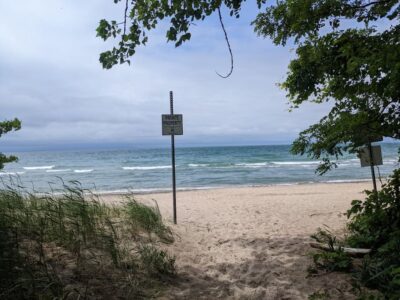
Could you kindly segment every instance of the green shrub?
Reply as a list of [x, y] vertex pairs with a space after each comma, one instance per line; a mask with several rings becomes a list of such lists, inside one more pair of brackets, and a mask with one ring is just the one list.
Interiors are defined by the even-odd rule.
[[326, 230], [318, 229], [317, 233], [311, 236], [315, 240], [320, 243], [326, 244], [329, 248], [328, 251], [317, 252], [312, 254], [313, 261], [316, 269], [310, 268], [309, 271], [311, 273], [315, 273], [318, 268], [329, 272], [338, 271], [349, 271], [352, 267], [352, 261], [348, 254], [344, 252], [342, 247], [339, 244], [336, 237], [330, 231]]
[[350, 270], [352, 266], [352, 261], [350, 257], [344, 252], [341, 247], [333, 252], [321, 252], [313, 254], [313, 261], [315, 265], [318, 269], [323, 269], [329, 272], [338, 271], [345, 272]]
[[[368, 248], [372, 251], [354, 265], [352, 259], [343, 251], [342, 244], [327, 230], [320, 230], [312, 237], [317, 241], [328, 245], [329, 251], [316, 253], [312, 255], [315, 267], [309, 267], [309, 273], [318, 273], [319, 269], [330, 271], [352, 271], [354, 288], [359, 290], [359, 299], [377, 300], [382, 299], [396, 300], [400, 299], [400, 169], [397, 168], [378, 192], [366, 191], [367, 196], [365, 201], [356, 200], [352, 201], [351, 206], [347, 213], [349, 219], [348, 228], [349, 233], [344, 243], [356, 248]], [[372, 290], [366, 290], [361, 287], [364, 286]]]
[[172, 234], [170, 230], [163, 222], [161, 214], [158, 207], [157, 202], [155, 207], [151, 207], [138, 202], [131, 196], [126, 199], [128, 200], [124, 205], [124, 210], [126, 214], [126, 218], [129, 222], [133, 230], [136, 231], [141, 229], [145, 231], [149, 234], [154, 233], [165, 242], [173, 242], [173, 238]]
[[350, 234], [347, 240], [350, 245], [355, 247], [372, 248], [372, 253], [364, 258], [360, 271], [357, 276], [361, 283], [368, 287], [377, 289], [384, 293], [386, 299], [400, 299], [400, 171], [398, 168], [389, 179], [387, 183], [383, 185], [381, 190], [376, 193], [368, 190], [366, 199], [364, 202], [357, 200], [353, 200], [351, 209], [347, 212], [350, 219], [348, 226]]
[[352, 202], [351, 207], [346, 214], [351, 220], [348, 225], [349, 230], [351, 234], [348, 239], [349, 244], [359, 247], [367, 247], [375, 250], [391, 240], [393, 233], [400, 231], [400, 169], [397, 169], [389, 179], [387, 183], [383, 185], [381, 190], [376, 193], [372, 191], [366, 191], [367, 197], [365, 201], [355, 200]]

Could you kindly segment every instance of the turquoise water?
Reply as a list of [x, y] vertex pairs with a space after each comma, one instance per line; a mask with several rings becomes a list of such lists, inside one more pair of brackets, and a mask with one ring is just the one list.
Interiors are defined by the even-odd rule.
[[[8, 164], [0, 174], [0, 179], [7, 180], [11, 177], [15, 180], [20, 180], [24, 186], [33, 187], [38, 191], [49, 191], [51, 187], [60, 186], [61, 180], [67, 181], [74, 180], [80, 181], [84, 188], [96, 189], [101, 192], [125, 192], [129, 191], [140, 192], [168, 190], [171, 186], [171, 164], [170, 149], [137, 149], [132, 150], [31, 152], [15, 153], [20, 158], [17, 163]], [[184, 189], [222, 187], [243, 185], [247, 186], [258, 185], [289, 184], [315, 182], [334, 182], [366, 180], [370, 179], [370, 168], [361, 168], [358, 158], [352, 155], [346, 155], [339, 162], [339, 167], [323, 176], [318, 176], [314, 172], [319, 161], [313, 161], [306, 158], [289, 154], [290, 146], [284, 145], [274, 146], [207, 147], [189, 148], [177, 148], [176, 155], [177, 188]], [[387, 176], [395, 167], [399, 167], [397, 160], [397, 152], [399, 145], [391, 144], [382, 144], [384, 165], [379, 167], [379, 171], [382, 177]]]

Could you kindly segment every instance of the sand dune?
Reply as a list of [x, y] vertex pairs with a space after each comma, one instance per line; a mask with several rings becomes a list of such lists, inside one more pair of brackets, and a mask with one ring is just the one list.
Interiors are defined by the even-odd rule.
[[172, 202], [170, 193], [137, 196], [144, 201], [157, 200], [163, 215], [171, 225], [176, 235], [176, 242], [166, 249], [177, 258], [178, 279], [163, 297], [163, 299], [306, 299], [314, 292], [327, 290], [332, 299], [354, 299], [347, 274], [328, 274], [316, 277], [306, 278], [308, 266], [312, 263], [308, 253], [312, 250], [308, 245], [310, 234], [314, 233], [318, 227], [325, 225], [338, 234], [342, 233], [346, 220], [344, 214], [349, 207], [352, 199], [363, 199], [362, 191], [370, 187], [370, 183], [320, 184], [219, 189], [179, 192], [177, 196], [178, 208], [178, 226], [171, 223]]

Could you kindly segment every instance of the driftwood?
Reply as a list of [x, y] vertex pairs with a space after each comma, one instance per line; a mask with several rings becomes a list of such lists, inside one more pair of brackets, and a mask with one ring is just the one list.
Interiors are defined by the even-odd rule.
[[[339, 250], [340, 247], [344, 252], [349, 254], [351, 256], [356, 256], [354, 257], [363, 256], [371, 252], [371, 249], [356, 248], [342, 247], [334, 245], [334, 250]], [[327, 251], [331, 251], [331, 249], [328, 245], [320, 243], [310, 242], [310, 246], [313, 248], [315, 248]]]

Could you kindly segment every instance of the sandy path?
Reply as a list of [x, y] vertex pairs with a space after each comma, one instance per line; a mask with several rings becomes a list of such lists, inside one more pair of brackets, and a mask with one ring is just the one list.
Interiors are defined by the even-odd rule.
[[[314, 292], [328, 290], [333, 299], [353, 299], [347, 275], [341, 274], [329, 274], [307, 279], [307, 267], [312, 263], [308, 254], [310, 249], [307, 243], [311, 234], [324, 224], [336, 232], [341, 232], [346, 221], [344, 214], [349, 207], [352, 199], [363, 199], [362, 191], [370, 187], [369, 182], [346, 184], [319, 184], [222, 189], [179, 192], [177, 196], [178, 206], [178, 225], [171, 225], [177, 235], [176, 242], [166, 249], [176, 257], [179, 279], [163, 298], [170, 299], [305, 299]], [[137, 196], [146, 202], [154, 199], [158, 202], [163, 216], [171, 223], [172, 202], [170, 193]]]

